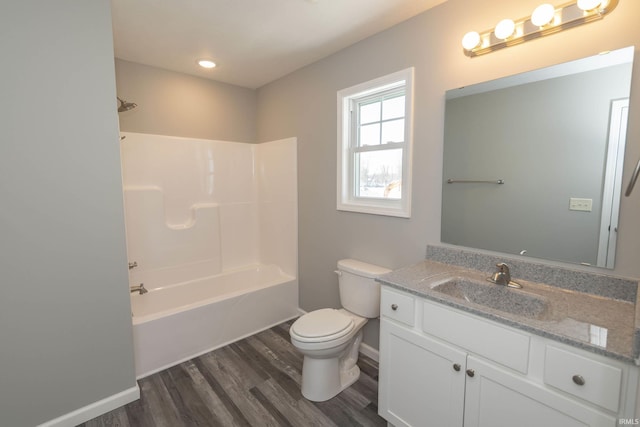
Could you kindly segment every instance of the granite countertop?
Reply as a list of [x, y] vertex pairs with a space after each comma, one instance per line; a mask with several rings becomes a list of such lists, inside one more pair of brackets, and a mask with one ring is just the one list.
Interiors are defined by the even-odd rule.
[[[616, 359], [635, 364], [638, 357], [637, 332], [635, 323], [636, 315], [636, 302], [577, 291], [521, 279], [513, 276], [512, 280], [522, 285], [522, 290], [492, 284], [486, 281], [487, 273], [480, 271], [430, 260], [426, 261], [394, 271], [377, 278], [382, 284], [526, 331]], [[470, 292], [477, 289], [482, 290], [481, 298], [475, 298], [467, 292], [460, 292], [456, 286], [464, 287], [467, 282], [474, 282]], [[452, 279], [459, 284], [450, 287]], [[447, 294], [437, 290], [442, 288], [447, 289]]]

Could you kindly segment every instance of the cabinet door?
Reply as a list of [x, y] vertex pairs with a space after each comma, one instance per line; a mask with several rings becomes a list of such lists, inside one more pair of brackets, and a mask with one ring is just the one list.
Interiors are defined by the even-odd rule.
[[379, 387], [379, 414], [394, 426], [418, 426], [461, 427], [463, 419], [466, 353], [460, 351], [395, 324], [388, 320], [382, 319], [381, 324]]
[[616, 427], [616, 417], [602, 413], [528, 381], [518, 374], [510, 372], [472, 356], [468, 356], [467, 363], [466, 396], [464, 418], [464, 427], [538, 427], [542, 426], [551, 427], [559, 426], [564, 427], [585, 426], [604, 427]]

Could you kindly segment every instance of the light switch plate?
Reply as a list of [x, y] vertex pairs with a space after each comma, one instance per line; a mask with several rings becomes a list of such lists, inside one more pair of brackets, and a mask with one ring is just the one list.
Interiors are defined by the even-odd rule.
[[569, 210], [578, 211], [582, 211], [591, 212], [592, 210], [592, 199], [578, 198], [570, 198]]

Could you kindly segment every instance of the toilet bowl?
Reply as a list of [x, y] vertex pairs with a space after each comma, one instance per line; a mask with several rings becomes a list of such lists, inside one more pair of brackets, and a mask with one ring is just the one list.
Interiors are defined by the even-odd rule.
[[357, 363], [359, 347], [362, 339], [362, 328], [368, 320], [343, 310], [329, 309], [321, 309], [307, 314], [294, 323], [290, 329], [291, 343], [304, 355], [302, 377], [302, 395], [306, 398], [313, 401], [324, 401], [330, 399], [359, 379], [360, 371]]
[[302, 316], [294, 322], [289, 331], [292, 344], [304, 355], [302, 374], [302, 395], [310, 401], [327, 401], [358, 380], [361, 371], [357, 365], [360, 344], [362, 340], [362, 329], [369, 319], [379, 315], [380, 286], [374, 278], [391, 270], [354, 260], [341, 260], [338, 264], [338, 270], [341, 302], [345, 307], [341, 309], [326, 308], [313, 311]]

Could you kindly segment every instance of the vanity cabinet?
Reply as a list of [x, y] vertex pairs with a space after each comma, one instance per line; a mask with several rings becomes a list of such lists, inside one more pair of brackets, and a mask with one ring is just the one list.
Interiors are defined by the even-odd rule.
[[[503, 426], [536, 427], [543, 426], [554, 427], [601, 426], [616, 426], [617, 417], [585, 406], [574, 400], [559, 395], [553, 391], [537, 385], [535, 381], [500, 368], [498, 365], [474, 356], [469, 355], [467, 359], [467, 371], [474, 375], [466, 378], [464, 421], [464, 427], [496, 427]], [[424, 425], [432, 425], [427, 421]]]
[[386, 320], [381, 320], [381, 344], [379, 386], [379, 413], [388, 421], [397, 426], [416, 426], [427, 425], [447, 427], [459, 427], [463, 425], [463, 418], [465, 390], [466, 353], [455, 348], [422, 335]]
[[421, 426], [492, 427], [529, 426], [533, 427], [616, 426], [619, 418], [634, 419], [636, 388], [638, 376], [636, 367], [544, 338], [468, 313], [403, 292], [383, 285], [381, 304], [379, 384], [379, 414], [394, 426]]

